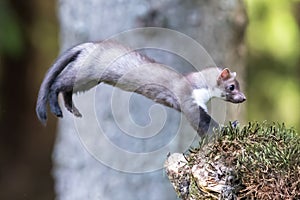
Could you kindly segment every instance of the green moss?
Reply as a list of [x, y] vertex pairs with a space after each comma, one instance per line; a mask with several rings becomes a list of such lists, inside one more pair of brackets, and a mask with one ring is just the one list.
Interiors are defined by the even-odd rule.
[[[201, 142], [199, 149], [192, 149], [188, 159], [190, 165], [195, 165], [199, 160], [204, 158], [209, 162], [223, 162], [224, 165], [234, 170], [236, 175], [236, 180], [228, 184], [236, 189], [236, 197], [243, 199], [300, 199], [300, 136], [293, 128], [287, 128], [284, 124], [270, 123], [262, 122], [264, 123], [251, 123], [241, 128], [235, 128], [229, 125], [218, 132], [216, 137], [208, 142]], [[194, 189], [190, 195], [196, 195]], [[207, 137], [204, 141], [208, 141]]]

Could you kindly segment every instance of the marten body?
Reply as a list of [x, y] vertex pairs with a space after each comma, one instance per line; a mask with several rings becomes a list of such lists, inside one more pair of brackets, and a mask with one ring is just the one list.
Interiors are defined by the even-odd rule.
[[231, 72], [227, 69], [222, 70], [216, 67], [209, 68], [183, 76], [167, 66], [157, 63], [153, 60], [116, 42], [108, 41], [96, 43], [84, 43], [70, 49], [60, 56], [47, 73], [41, 87], [38, 98], [36, 110], [39, 120], [45, 124], [47, 119], [47, 102], [49, 102], [51, 112], [57, 116], [62, 118], [62, 112], [58, 102], [58, 94], [62, 92], [66, 108], [76, 116], [82, 116], [71, 100], [73, 92], [85, 91], [103, 82], [120, 88], [124, 90], [138, 93], [151, 99], [158, 103], [171, 107], [184, 113], [190, 123], [199, 134], [210, 132], [214, 128], [220, 126], [207, 114], [206, 103], [210, 98], [217, 97], [235, 103], [239, 103], [245, 101], [245, 96], [239, 90], [239, 85], [235, 78], [236, 74]]

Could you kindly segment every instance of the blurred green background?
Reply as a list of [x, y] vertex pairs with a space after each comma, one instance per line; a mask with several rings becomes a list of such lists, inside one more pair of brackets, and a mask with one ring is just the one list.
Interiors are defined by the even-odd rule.
[[294, 126], [299, 132], [300, 128], [300, 32], [299, 28], [300, 22], [300, 1], [280, 0], [245, 0], [249, 19], [246, 37], [246, 41], [248, 49], [247, 72], [247, 78], [246, 83], [248, 99], [247, 105], [248, 120], [256, 120], [260, 121], [264, 120], [284, 122], [290, 126]]
[[[53, 181], [50, 173], [51, 169], [51, 154], [55, 138], [55, 127], [56, 119], [50, 115], [47, 128], [42, 127], [35, 116], [35, 104], [39, 86], [48, 67], [52, 64], [58, 53], [59, 48], [58, 27], [56, 12], [56, 1], [50, 0], [41, 1], [37, 0], [20, 1], [16, 0], [0, 0], [0, 131], [1, 135], [0, 148], [0, 199], [8, 199], [9, 194], [13, 194], [20, 199], [54, 199]], [[245, 0], [249, 21], [245, 40], [248, 52], [246, 76], [247, 102], [247, 120], [284, 122], [289, 126], [293, 126], [300, 131], [300, 43], [300, 0]]]

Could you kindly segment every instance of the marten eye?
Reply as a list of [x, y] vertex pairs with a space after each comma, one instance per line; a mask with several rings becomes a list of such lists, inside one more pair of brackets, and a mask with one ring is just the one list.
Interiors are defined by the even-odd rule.
[[233, 91], [235, 89], [235, 85], [230, 85], [228, 89], [231, 91]]

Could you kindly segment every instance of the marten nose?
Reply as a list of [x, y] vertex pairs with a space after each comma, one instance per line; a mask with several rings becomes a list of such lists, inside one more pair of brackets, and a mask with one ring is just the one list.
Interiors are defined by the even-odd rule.
[[246, 100], [246, 96], [244, 94], [240, 94], [242, 95], [241, 98], [241, 102], [244, 102]]

